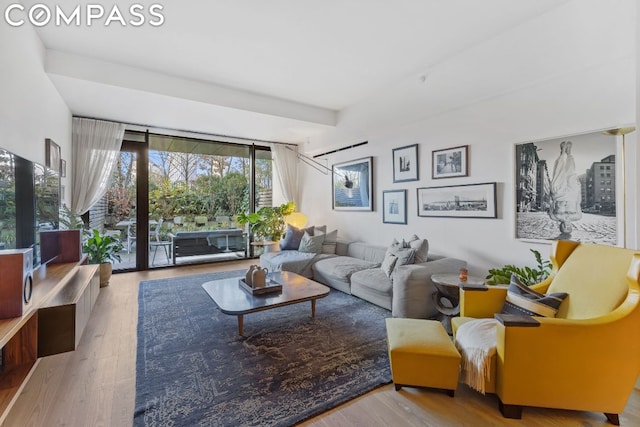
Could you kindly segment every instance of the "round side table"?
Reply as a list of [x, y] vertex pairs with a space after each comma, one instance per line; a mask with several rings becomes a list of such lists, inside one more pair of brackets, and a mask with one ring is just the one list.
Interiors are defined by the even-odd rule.
[[437, 309], [440, 315], [438, 317], [448, 334], [452, 336], [451, 317], [459, 316], [460, 312], [459, 302], [460, 298], [459, 293], [459, 289], [460, 285], [468, 284], [473, 285], [484, 285], [484, 279], [469, 275], [466, 282], [461, 282], [458, 274], [449, 273], [451, 274], [432, 274], [431, 279], [436, 288], [436, 292], [432, 296]]

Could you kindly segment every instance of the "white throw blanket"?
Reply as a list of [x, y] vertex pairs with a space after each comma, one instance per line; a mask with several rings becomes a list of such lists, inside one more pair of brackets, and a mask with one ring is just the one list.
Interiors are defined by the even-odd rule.
[[462, 360], [462, 366], [461, 370], [462, 382], [483, 394], [485, 393], [485, 381], [490, 379], [491, 371], [491, 358], [496, 352], [496, 319], [479, 319], [465, 323], [458, 328], [455, 336], [456, 346], [461, 354]]

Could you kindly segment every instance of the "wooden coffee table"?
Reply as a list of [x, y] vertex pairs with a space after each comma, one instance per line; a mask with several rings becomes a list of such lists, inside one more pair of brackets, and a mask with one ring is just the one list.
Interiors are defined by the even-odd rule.
[[282, 291], [258, 295], [252, 295], [241, 288], [238, 282], [238, 277], [207, 282], [202, 285], [205, 291], [212, 299], [223, 313], [237, 316], [238, 322], [239, 335], [243, 336], [243, 315], [307, 301], [311, 301], [311, 316], [315, 317], [316, 300], [327, 296], [331, 288], [291, 272], [279, 272], [268, 275], [272, 281], [282, 284]]

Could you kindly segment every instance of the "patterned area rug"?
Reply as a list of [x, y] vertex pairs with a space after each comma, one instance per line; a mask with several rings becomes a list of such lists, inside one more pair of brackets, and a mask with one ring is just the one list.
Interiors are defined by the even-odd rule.
[[245, 338], [238, 336], [236, 317], [223, 314], [200, 286], [210, 280], [243, 276], [244, 271], [228, 272], [140, 282], [134, 426], [285, 426], [292, 425], [325, 411], [391, 381], [386, 342], [385, 317], [390, 317], [390, 312], [359, 299], [335, 290], [317, 302], [315, 319], [311, 318], [311, 308], [308, 302], [247, 315], [244, 319]]

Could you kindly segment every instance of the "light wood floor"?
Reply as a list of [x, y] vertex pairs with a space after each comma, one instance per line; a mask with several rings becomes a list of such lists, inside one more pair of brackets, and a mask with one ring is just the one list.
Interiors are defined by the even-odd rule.
[[[103, 288], [88, 326], [76, 351], [41, 359], [32, 376], [7, 418], [4, 426], [79, 426], [132, 426], [135, 397], [135, 374], [138, 283], [142, 280], [245, 268], [255, 261], [225, 263], [113, 275], [110, 286]], [[441, 392], [406, 388], [397, 393], [389, 384], [306, 422], [304, 426], [334, 427], [339, 426], [540, 426], [607, 426], [603, 414], [595, 413], [525, 408], [522, 421], [503, 419], [498, 411], [496, 397], [482, 396], [460, 385], [454, 399]], [[635, 389], [620, 420], [623, 426], [640, 426], [640, 391]]]

